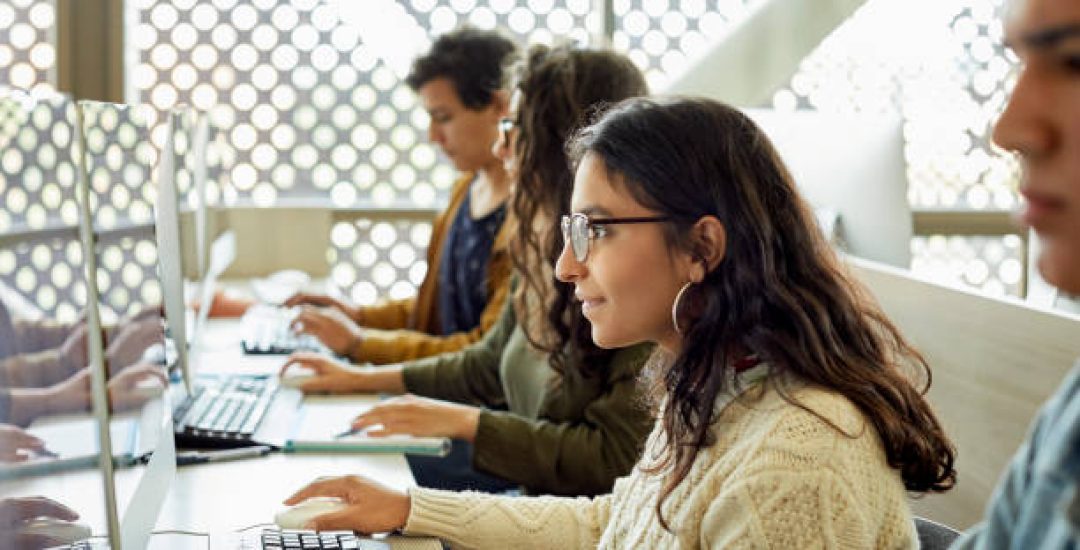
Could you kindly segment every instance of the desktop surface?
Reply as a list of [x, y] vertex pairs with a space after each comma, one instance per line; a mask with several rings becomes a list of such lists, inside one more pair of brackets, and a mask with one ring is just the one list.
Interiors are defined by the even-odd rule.
[[[393, 488], [403, 489], [413, 486], [414, 482], [404, 457], [399, 454], [273, 454], [241, 460], [178, 467], [154, 531], [187, 531], [212, 535], [215, 542], [228, 540], [227, 534], [246, 528], [256, 531], [273, 523], [274, 515], [284, 508], [283, 501], [294, 492], [320, 476], [337, 476], [356, 473], [365, 475]], [[89, 524], [95, 535], [105, 533], [105, 517], [100, 504], [100, 474], [95, 470], [77, 470], [40, 478], [22, 479], [4, 483], [0, 497], [33, 494], [65, 495], [65, 503], [83, 513], [80, 521]], [[211, 320], [203, 344], [201, 371], [223, 373], [276, 373], [284, 358], [245, 355], [238, 344], [242, 328], [238, 320]], [[150, 549], [169, 549], [208, 548], [207, 538], [178, 534], [158, 534], [151, 538]], [[117, 470], [116, 480], [119, 502], [127, 502], [137, 486], [143, 466]], [[357, 412], [375, 402], [377, 396], [354, 396]], [[329, 399], [339, 406], [344, 397], [307, 398], [312, 404]], [[341, 418], [342, 425], [348, 424], [349, 418]]]

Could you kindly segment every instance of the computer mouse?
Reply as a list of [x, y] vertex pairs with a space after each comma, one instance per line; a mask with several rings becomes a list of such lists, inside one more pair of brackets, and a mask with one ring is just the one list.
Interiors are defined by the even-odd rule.
[[298, 389], [306, 382], [316, 377], [316, 375], [311, 371], [299, 371], [295, 373], [288, 372], [279, 378], [279, 385], [283, 387]]
[[165, 390], [165, 386], [158, 381], [153, 379], [141, 380], [126, 392], [132, 397], [141, 401], [145, 401], [159, 397]]
[[148, 346], [144, 351], [142, 355], [142, 362], [160, 365], [165, 365], [167, 360], [166, 348], [164, 344], [159, 342]]
[[275, 522], [281, 529], [304, 529], [307, 523], [314, 518], [329, 513], [341, 510], [347, 507], [346, 503], [339, 498], [327, 497], [313, 497], [286, 509], [275, 515]]
[[39, 517], [25, 521], [18, 526], [18, 533], [22, 535], [34, 535], [44, 537], [57, 544], [67, 545], [90, 538], [92, 534], [90, 527], [86, 524], [49, 517]]

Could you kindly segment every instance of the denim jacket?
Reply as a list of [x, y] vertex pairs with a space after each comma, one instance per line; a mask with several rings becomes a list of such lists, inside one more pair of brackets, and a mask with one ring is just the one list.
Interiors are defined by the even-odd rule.
[[1041, 549], [1045, 548], [1064, 549], [1080, 548], [1080, 495], [1077, 490], [1080, 479], [1080, 362], [1078, 362], [1057, 392], [1043, 407], [1026, 441], [1020, 448], [996, 490], [982, 522], [956, 541], [952, 548], [967, 549]]

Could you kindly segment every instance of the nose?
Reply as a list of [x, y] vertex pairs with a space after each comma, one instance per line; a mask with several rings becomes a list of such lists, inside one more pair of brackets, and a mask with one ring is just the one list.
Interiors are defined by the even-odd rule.
[[440, 125], [434, 122], [429, 124], [428, 131], [428, 138], [431, 143], [442, 146], [445, 139], [444, 134]]
[[1048, 83], [1042, 82], [1043, 77], [1030, 67], [1025, 67], [1021, 72], [1005, 109], [995, 125], [992, 136], [994, 142], [1001, 147], [1029, 158], [1043, 155], [1053, 150], [1057, 140], [1053, 126], [1049, 124], [1048, 111], [1053, 111], [1056, 107], [1050, 94], [1042, 92], [1049, 89]]
[[586, 274], [587, 270], [584, 264], [576, 259], [571, 249], [569, 242], [565, 241], [561, 252], [556, 262], [555, 269], [555, 274], [558, 280], [569, 283], [581, 280]]

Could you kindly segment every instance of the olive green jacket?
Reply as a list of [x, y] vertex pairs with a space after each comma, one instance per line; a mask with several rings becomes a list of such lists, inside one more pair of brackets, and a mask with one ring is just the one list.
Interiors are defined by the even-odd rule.
[[575, 370], [560, 378], [548, 364], [547, 357], [531, 347], [516, 320], [512, 299], [506, 301], [499, 321], [480, 341], [460, 351], [407, 363], [404, 370], [405, 386], [410, 393], [483, 407], [474, 444], [473, 465], [477, 470], [520, 484], [528, 493], [563, 495], [595, 495], [609, 493], [616, 478], [627, 475], [637, 461], [653, 420], [643, 403], [637, 377], [652, 348], [645, 344], [617, 351], [600, 375], [588, 379]]

